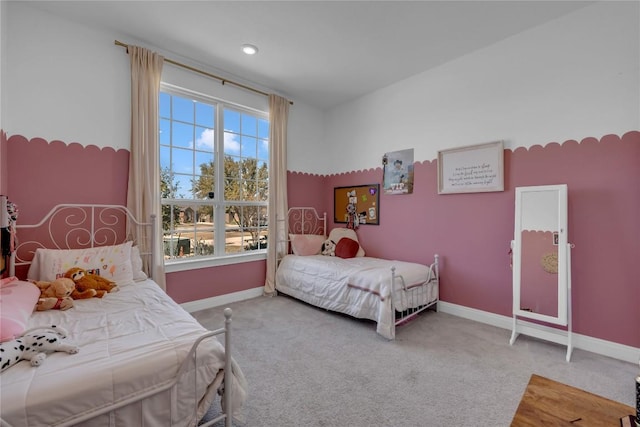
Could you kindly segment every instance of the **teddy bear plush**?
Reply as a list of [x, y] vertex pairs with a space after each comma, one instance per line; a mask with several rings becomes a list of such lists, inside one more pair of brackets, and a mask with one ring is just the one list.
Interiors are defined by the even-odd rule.
[[29, 360], [34, 367], [41, 365], [49, 353], [58, 351], [73, 354], [80, 352], [78, 346], [61, 342], [68, 334], [65, 329], [55, 325], [49, 327], [41, 327], [29, 329], [19, 338], [13, 340], [0, 343], [0, 373], [22, 360]]
[[89, 290], [93, 290], [96, 292], [95, 297], [102, 298], [107, 293], [116, 291], [119, 289], [116, 283], [96, 274], [90, 273], [83, 269], [75, 266], [67, 271], [64, 276], [71, 279], [75, 283], [76, 291], [71, 296], [75, 299], [80, 299], [73, 295], [76, 294], [81, 294]]
[[[36, 306], [36, 311], [43, 311], [53, 309], [66, 310], [73, 307], [73, 300], [71, 296], [76, 287], [74, 282], [70, 279], [66, 278], [59, 278], [52, 282], [40, 281], [36, 281], [32, 282], [40, 289], [41, 294]], [[95, 292], [90, 292], [87, 294], [95, 295]]]

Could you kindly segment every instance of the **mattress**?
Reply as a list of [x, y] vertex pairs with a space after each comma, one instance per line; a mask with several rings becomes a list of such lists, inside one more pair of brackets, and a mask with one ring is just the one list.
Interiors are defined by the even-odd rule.
[[[395, 310], [401, 311], [430, 303], [438, 299], [438, 289], [437, 280], [430, 267], [422, 264], [368, 257], [358, 257], [346, 259], [321, 255], [305, 256], [287, 255], [282, 260], [276, 273], [276, 290], [316, 306], [350, 315], [354, 317], [377, 321], [377, 332], [392, 340], [394, 333], [392, 325], [395, 319], [390, 296], [393, 289], [393, 305]], [[395, 275], [402, 277], [396, 279], [392, 287], [391, 267], [395, 267]], [[412, 285], [423, 283], [431, 279], [425, 287]], [[404, 283], [408, 293], [400, 291]]]
[[[172, 381], [196, 338], [208, 331], [169, 297], [151, 280], [121, 286], [120, 291], [108, 294], [102, 299], [75, 300], [73, 308], [65, 311], [54, 310], [32, 313], [28, 327], [60, 325], [70, 332], [66, 340], [80, 347], [78, 354], [56, 353], [49, 354], [41, 366], [33, 367], [25, 360], [2, 372], [0, 379], [0, 400], [3, 425], [18, 427], [68, 425], [79, 423], [84, 426], [182, 426], [191, 425], [204, 414], [216, 398], [217, 389], [221, 382], [224, 365], [224, 348], [215, 337], [205, 339], [197, 350], [197, 368], [191, 363], [178, 382], [177, 389], [166, 391], [137, 403], [129, 403], [129, 399], [133, 399], [158, 390]], [[119, 410], [84, 421], [101, 409], [117, 403], [124, 405]], [[172, 405], [171, 393], [177, 397]], [[240, 376], [239, 369], [233, 369]]]

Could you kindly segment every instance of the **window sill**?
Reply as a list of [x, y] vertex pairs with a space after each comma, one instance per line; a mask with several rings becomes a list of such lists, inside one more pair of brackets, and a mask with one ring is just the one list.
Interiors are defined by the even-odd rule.
[[183, 271], [221, 266], [249, 262], [258, 261], [267, 259], [266, 250], [260, 252], [248, 254], [236, 255], [230, 255], [222, 257], [201, 259], [173, 261], [165, 264], [165, 273], [169, 273]]

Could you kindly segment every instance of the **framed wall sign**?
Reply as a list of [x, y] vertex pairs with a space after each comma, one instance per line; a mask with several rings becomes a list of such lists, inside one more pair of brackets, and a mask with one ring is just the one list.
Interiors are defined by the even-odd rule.
[[355, 205], [355, 211], [358, 216], [359, 224], [368, 224], [379, 225], [379, 200], [380, 184], [371, 184], [367, 185], [362, 185], [347, 187], [334, 187], [334, 223], [349, 223], [349, 216], [348, 205]]
[[502, 141], [493, 142], [438, 151], [438, 194], [504, 191], [504, 150]]

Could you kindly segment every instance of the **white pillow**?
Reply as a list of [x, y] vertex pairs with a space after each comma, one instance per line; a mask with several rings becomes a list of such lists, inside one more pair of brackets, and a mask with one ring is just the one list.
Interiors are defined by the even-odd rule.
[[115, 282], [119, 285], [133, 284], [134, 279], [131, 258], [132, 241], [117, 245], [80, 249], [46, 249], [38, 248], [35, 252], [33, 260], [28, 272], [28, 280], [52, 281], [64, 275], [70, 268], [77, 267], [87, 270]]
[[[359, 243], [358, 238], [356, 233], [353, 229], [345, 228], [333, 228], [330, 233], [328, 239], [333, 241], [336, 245], [341, 238], [346, 237], [354, 240]], [[365, 252], [361, 245], [360, 245], [359, 249], [355, 257], [361, 257], [365, 256]]]
[[147, 274], [143, 270], [143, 264], [138, 246], [132, 246], [131, 251], [131, 260], [133, 275], [133, 280], [137, 282], [138, 281], [143, 281], [148, 278]]

